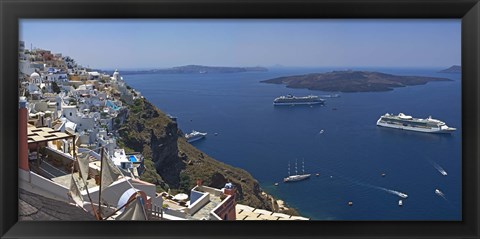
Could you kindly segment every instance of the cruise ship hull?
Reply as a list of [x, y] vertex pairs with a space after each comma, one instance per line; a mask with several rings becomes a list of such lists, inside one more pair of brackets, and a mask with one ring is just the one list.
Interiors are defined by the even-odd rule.
[[277, 106], [290, 105], [288, 106], [297, 105], [305, 105], [322, 104], [325, 100], [322, 99], [317, 96], [312, 95], [300, 97], [297, 97], [289, 94], [286, 96], [281, 96], [274, 99], [273, 104], [275, 106], [279, 105]]
[[321, 104], [324, 102], [285, 102], [277, 103], [279, 102], [274, 102], [273, 105], [276, 106], [283, 106], [300, 105], [310, 105]]
[[187, 143], [188, 141], [189, 143], [197, 141], [204, 138], [206, 136], [201, 135], [203, 136], [198, 136], [187, 139]]
[[391, 124], [383, 122], [378, 121], [376, 126], [380, 126], [390, 128], [405, 130], [420, 132], [427, 133], [447, 134], [451, 133], [455, 131], [455, 129], [449, 128], [444, 129], [438, 128], [428, 128], [407, 126], [399, 124]]

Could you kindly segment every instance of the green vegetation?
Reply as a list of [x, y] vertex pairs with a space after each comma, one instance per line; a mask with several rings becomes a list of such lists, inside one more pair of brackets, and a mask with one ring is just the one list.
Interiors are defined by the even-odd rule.
[[58, 86], [56, 82], [52, 82], [52, 86], [51, 84], [53, 92], [57, 93], [57, 94], [61, 92], [61, 90], [59, 86]]
[[144, 103], [142, 99], [135, 99], [133, 106], [131, 109], [131, 112], [135, 114], [136, 114], [142, 111], [144, 107]]
[[163, 181], [161, 177], [156, 171], [154, 163], [150, 158], [145, 158], [144, 161], [145, 170], [143, 174], [140, 177], [141, 180], [157, 185], [160, 185]]
[[123, 148], [127, 154], [130, 153], [136, 152], [134, 150], [126, 146], [125, 146], [124, 142], [120, 139], [117, 139], [117, 144], [119, 148]]
[[189, 192], [193, 185], [190, 185], [192, 181], [189, 175], [184, 173], [181, 173], [180, 176], [180, 184], [179, 189], [184, 192]]

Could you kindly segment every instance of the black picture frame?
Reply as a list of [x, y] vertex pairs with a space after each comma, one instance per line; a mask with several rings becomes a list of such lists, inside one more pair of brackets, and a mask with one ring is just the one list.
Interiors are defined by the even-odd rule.
[[[306, 0], [293, 1], [267, 0], [230, 1], [208, 0], [197, 1], [189, 0], [149, 0], [99, 1], [87, 0], [83, 1], [73, 0], [0, 0], [1, 30], [0, 99], [0, 151], [1, 155], [0, 166], [1, 185], [0, 190], [0, 235], [5, 238], [191, 238], [343, 238], [479, 238], [479, 194], [480, 170], [479, 166], [480, 78], [480, 5], [478, 0], [341, 0], [334, 1]], [[462, 222], [442, 221], [351, 221], [259, 222], [246, 221], [238, 222], [221, 222], [199, 221], [175, 222], [170, 221], [154, 222], [125, 222], [91, 221], [87, 222], [41, 221], [18, 222], [17, 110], [18, 104], [18, 21], [22, 18], [280, 18], [453, 18], [462, 19], [462, 165], [463, 172], [462, 187]]]

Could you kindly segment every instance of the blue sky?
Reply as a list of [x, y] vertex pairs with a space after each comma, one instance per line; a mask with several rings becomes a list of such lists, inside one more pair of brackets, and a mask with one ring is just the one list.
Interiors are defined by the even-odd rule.
[[94, 20], [22, 19], [20, 23], [20, 40], [25, 41], [26, 48], [37, 47], [73, 57], [78, 63], [95, 68], [111, 69], [144, 68], [163, 68], [191, 64], [218, 66], [270, 66], [278, 64], [286, 66], [325, 67], [331, 66], [354, 67], [447, 67], [461, 62], [461, 19], [389, 20], [382, 19], [360, 20], [356, 19], [348, 20], [319, 19], [313, 20], [203, 20], [196, 19], [171, 20]]

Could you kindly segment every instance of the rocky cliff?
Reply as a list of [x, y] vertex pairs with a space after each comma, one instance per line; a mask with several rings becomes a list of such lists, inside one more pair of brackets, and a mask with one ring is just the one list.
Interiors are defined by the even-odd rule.
[[197, 178], [202, 180], [204, 185], [220, 188], [229, 180], [237, 187], [237, 201], [254, 207], [272, 210], [276, 205], [270, 196], [263, 194], [257, 181], [246, 171], [215, 160], [186, 142], [182, 132], [177, 128], [177, 124], [169, 118], [162, 112], [145, 99], [137, 99], [129, 108], [128, 116], [122, 124], [116, 126], [119, 138], [119, 144], [129, 150], [140, 152], [144, 155], [145, 159], [146, 172], [142, 175], [142, 179], [155, 184], [159, 190], [173, 190], [181, 192], [188, 192], [196, 183]]

